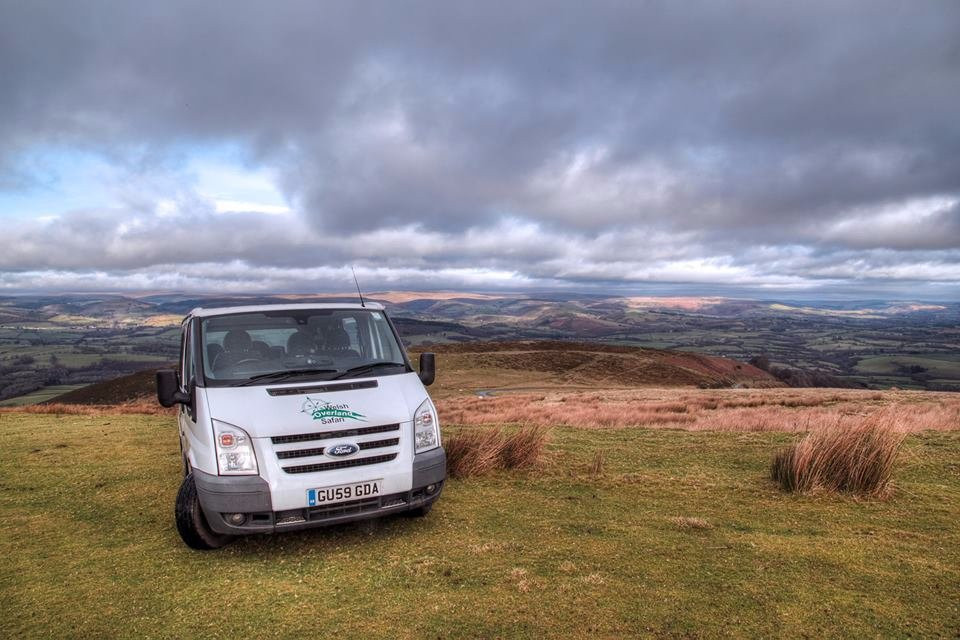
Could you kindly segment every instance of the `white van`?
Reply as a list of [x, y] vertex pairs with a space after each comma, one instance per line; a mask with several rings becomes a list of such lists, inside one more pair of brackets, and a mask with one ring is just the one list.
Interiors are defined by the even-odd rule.
[[279, 532], [369, 518], [400, 512], [425, 516], [442, 491], [447, 472], [436, 410], [424, 387], [435, 380], [434, 354], [421, 354], [419, 374], [415, 372], [382, 305], [367, 303], [266, 305], [193, 310], [182, 322], [180, 370], [157, 373], [157, 397], [163, 406], [181, 405], [178, 418], [184, 477], [176, 502], [176, 525], [185, 544], [198, 550], [222, 547], [235, 535]]

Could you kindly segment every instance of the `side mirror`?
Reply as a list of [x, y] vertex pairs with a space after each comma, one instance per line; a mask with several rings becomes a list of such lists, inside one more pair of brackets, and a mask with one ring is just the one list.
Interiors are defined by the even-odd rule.
[[189, 404], [191, 400], [190, 395], [181, 391], [179, 385], [176, 372], [172, 370], [162, 370], [157, 372], [156, 377], [157, 395], [159, 403], [164, 407], [171, 407], [175, 404]]
[[419, 377], [422, 383], [426, 386], [432, 385], [435, 379], [435, 357], [434, 353], [428, 353], [421, 353], [419, 361]]

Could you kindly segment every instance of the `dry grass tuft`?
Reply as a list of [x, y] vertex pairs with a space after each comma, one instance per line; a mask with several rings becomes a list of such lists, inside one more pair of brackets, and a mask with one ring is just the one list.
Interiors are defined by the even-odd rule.
[[576, 571], [576, 566], [572, 561], [566, 560], [559, 564], [559, 570], [565, 573], [571, 573]]
[[704, 530], [712, 528], [712, 525], [704, 519], [695, 517], [687, 517], [681, 516], [670, 519], [676, 526], [682, 530]]
[[893, 467], [905, 436], [898, 423], [905, 418], [903, 409], [889, 409], [876, 412], [857, 422], [839, 420], [833, 424], [812, 430], [799, 442], [776, 454], [771, 464], [771, 476], [784, 491], [803, 492], [822, 490], [843, 492], [866, 496], [881, 496], [889, 493]]
[[597, 450], [594, 455], [587, 469], [588, 474], [595, 477], [601, 476], [604, 472], [606, 457], [605, 451], [601, 450]]
[[451, 476], [461, 478], [483, 475], [497, 469], [515, 469], [532, 467], [541, 460], [549, 437], [549, 428], [541, 425], [528, 425], [508, 434], [498, 428], [484, 428], [465, 430], [447, 439], [444, 444], [446, 450], [448, 471]]
[[451, 476], [461, 478], [481, 475], [485, 475], [499, 466], [501, 458], [501, 452], [505, 443], [505, 439], [500, 429], [483, 428], [464, 431], [447, 439], [444, 444], [446, 452], [448, 471]]
[[598, 573], [593, 573], [588, 575], [583, 578], [583, 582], [592, 585], [603, 585], [605, 582], [604, 578]]
[[505, 436], [501, 453], [503, 467], [521, 469], [531, 467], [541, 460], [549, 437], [549, 427], [542, 425], [527, 425], [510, 434]]

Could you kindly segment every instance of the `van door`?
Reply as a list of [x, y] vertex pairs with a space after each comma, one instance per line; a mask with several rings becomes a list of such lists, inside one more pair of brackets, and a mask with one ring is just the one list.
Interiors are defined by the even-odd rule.
[[180, 434], [181, 453], [183, 458], [184, 474], [189, 473], [190, 469], [190, 439], [187, 433], [196, 433], [197, 424], [196, 419], [196, 364], [193, 329], [195, 323], [189, 318], [182, 326], [181, 337], [181, 347], [179, 369], [179, 378], [181, 385], [181, 391], [191, 396], [192, 401], [188, 404], [179, 405], [178, 423]]

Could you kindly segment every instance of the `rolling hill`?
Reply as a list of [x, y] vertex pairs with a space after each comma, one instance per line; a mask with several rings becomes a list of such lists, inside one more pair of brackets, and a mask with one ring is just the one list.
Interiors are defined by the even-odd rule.
[[[531, 389], [622, 388], [630, 387], [763, 388], [784, 386], [769, 374], [748, 364], [724, 358], [674, 351], [555, 341], [526, 341], [522, 342], [480, 342], [437, 345], [429, 349], [437, 353], [438, 365], [437, 381], [431, 392], [436, 395], [474, 391]], [[46, 403], [81, 404], [115, 404], [153, 398], [155, 368], [103, 382], [92, 384], [50, 399]], [[415, 362], [418, 354], [424, 348], [411, 352]]]

